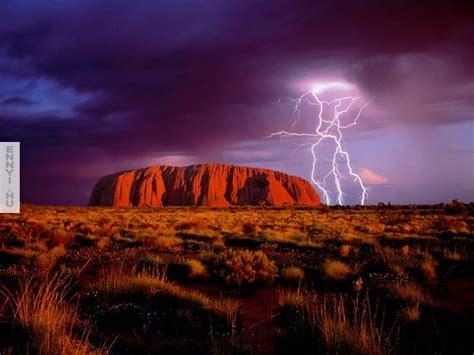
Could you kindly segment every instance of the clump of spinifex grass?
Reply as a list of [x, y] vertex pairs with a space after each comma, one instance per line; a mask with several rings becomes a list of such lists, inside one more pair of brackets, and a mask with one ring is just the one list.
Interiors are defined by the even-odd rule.
[[388, 327], [384, 324], [384, 312], [379, 309], [378, 304], [372, 304], [368, 296], [362, 299], [357, 297], [351, 300], [336, 295], [319, 297], [311, 293], [302, 293], [299, 289], [295, 291], [279, 292], [279, 301], [283, 325], [293, 344], [305, 344], [305, 350], [310, 349], [314, 352], [348, 354], [390, 354], [395, 352], [398, 336], [395, 325]]
[[427, 249], [416, 248], [406, 245], [398, 250], [390, 247], [376, 247], [374, 251], [375, 258], [383, 265], [384, 265], [388, 271], [398, 275], [411, 275], [418, 279], [426, 281], [435, 281], [437, 278], [437, 269], [438, 263], [428, 251]]
[[324, 272], [327, 276], [329, 278], [335, 280], [339, 280], [339, 281], [347, 279], [352, 272], [351, 269], [348, 265], [341, 261], [337, 260], [326, 260], [323, 266]]
[[304, 270], [302, 268], [295, 266], [289, 266], [291, 267], [286, 267], [281, 270], [281, 278], [285, 281], [294, 283], [299, 282], [304, 278], [305, 274]]
[[38, 242], [30, 246], [21, 248], [19, 247], [7, 248], [0, 250], [0, 259], [1, 257], [5, 263], [12, 263], [16, 262], [22, 264], [29, 265], [37, 274], [47, 274], [55, 267], [59, 259], [60, 259], [67, 253], [63, 245], [54, 246], [50, 250], [44, 243]]
[[420, 320], [421, 316], [421, 311], [418, 303], [414, 305], [408, 305], [401, 308], [401, 314], [405, 320], [405, 321], [410, 322], [416, 322]]
[[343, 244], [339, 249], [339, 253], [341, 257], [345, 257], [349, 256], [349, 255], [351, 251], [351, 246], [347, 244]]
[[147, 255], [138, 262], [137, 266], [138, 270], [147, 270], [162, 269], [167, 271], [167, 276], [171, 279], [176, 280], [195, 279], [199, 279], [207, 276], [207, 268], [202, 262], [196, 259], [188, 258], [175, 258], [167, 260], [163, 258], [151, 255]]
[[425, 293], [419, 284], [411, 281], [402, 281], [398, 282], [394, 282], [390, 283], [386, 286], [387, 291], [395, 298], [414, 303], [429, 303], [429, 302]]
[[464, 260], [466, 259], [465, 252], [461, 251], [459, 248], [455, 247], [453, 248], [455, 249], [450, 249], [446, 247], [445, 247], [443, 251], [443, 255], [446, 260], [455, 261], [459, 261]]
[[219, 299], [212, 298], [200, 292], [186, 288], [168, 280], [166, 274], [166, 268], [143, 269], [137, 272], [134, 270], [126, 271], [120, 268], [108, 270], [101, 279], [95, 286], [94, 290], [103, 295], [107, 299], [124, 299], [124, 296], [138, 296], [151, 300], [158, 299], [161, 297], [175, 301], [181, 304], [198, 308], [219, 316], [224, 316], [230, 323], [235, 324], [234, 320], [240, 312], [240, 303], [223, 298]]
[[28, 352], [33, 351], [39, 354], [104, 354], [108, 351], [104, 348], [95, 348], [89, 343], [90, 326], [87, 322], [81, 321], [77, 315], [77, 304], [71, 304], [67, 302], [67, 296], [70, 291], [70, 283], [65, 277], [56, 275], [39, 282], [31, 278], [20, 283], [18, 291], [14, 292], [4, 288], [2, 292], [6, 299], [6, 312], [5, 317], [11, 319], [14, 329], [22, 334], [28, 334], [23, 345]]
[[[166, 276], [166, 269], [160, 268], [145, 268], [140, 271], [120, 268], [114, 268], [106, 271], [100, 280], [84, 298], [81, 303], [84, 312], [94, 318], [99, 329], [103, 332], [111, 332], [122, 334], [132, 333], [143, 342], [151, 336], [163, 344], [179, 340], [180, 345], [187, 349], [190, 345], [194, 351], [210, 351], [216, 339], [225, 339], [226, 344], [232, 345], [238, 337], [241, 304], [238, 300], [222, 297], [218, 298], [210, 297], [199, 291], [184, 287], [168, 280]], [[119, 337], [115, 343], [117, 347], [128, 347], [129, 341], [127, 337]], [[155, 351], [154, 347], [146, 350]]]

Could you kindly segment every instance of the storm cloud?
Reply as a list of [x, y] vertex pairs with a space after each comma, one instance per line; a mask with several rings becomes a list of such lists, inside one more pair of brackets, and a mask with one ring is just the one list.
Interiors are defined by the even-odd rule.
[[[273, 104], [280, 96], [299, 96], [295, 83], [320, 77], [338, 77], [355, 83], [366, 96], [375, 98], [354, 139], [371, 139], [388, 130], [433, 127], [456, 124], [472, 124], [474, 108], [474, 46], [470, 45], [474, 34], [474, 7], [470, 2], [454, 1], [323, 1], [180, 1], [170, 2], [134, 1], [30, 1], [7, 1], [0, 5], [0, 140], [22, 141], [22, 194], [24, 203], [84, 203], [97, 176], [115, 171], [163, 162], [173, 163], [172, 157], [185, 157], [175, 161], [190, 163], [214, 160], [273, 166], [280, 167], [281, 153], [273, 154], [279, 149], [261, 139], [273, 131], [287, 127], [291, 118], [291, 106]], [[472, 198], [472, 190], [462, 190], [457, 197]], [[464, 139], [461, 147], [472, 154], [472, 144]], [[251, 155], [256, 150], [263, 151], [259, 156]]]

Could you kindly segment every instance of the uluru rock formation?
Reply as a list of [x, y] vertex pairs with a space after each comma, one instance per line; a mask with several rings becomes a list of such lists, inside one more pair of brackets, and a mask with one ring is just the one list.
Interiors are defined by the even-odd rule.
[[184, 167], [164, 166], [159, 166], [127, 171], [101, 177], [97, 182], [92, 192], [89, 205], [98, 206], [201, 206], [219, 207], [251, 205], [259, 205], [263, 204], [276, 206], [300, 204], [299, 205], [315, 206], [320, 204], [319, 197], [310, 184], [304, 179], [268, 169], [219, 164], [204, 164]]

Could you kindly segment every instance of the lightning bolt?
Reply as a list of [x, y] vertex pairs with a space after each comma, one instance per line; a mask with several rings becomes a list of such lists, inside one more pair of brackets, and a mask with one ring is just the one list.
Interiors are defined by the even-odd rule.
[[[305, 137], [314, 139], [309, 150], [313, 158], [311, 174], [311, 181], [321, 192], [327, 205], [331, 204], [330, 192], [327, 187], [327, 180], [332, 179], [336, 188], [337, 204], [343, 205], [345, 193], [343, 191], [341, 181], [343, 177], [338, 159], [342, 159], [342, 164], [346, 166], [349, 175], [360, 188], [361, 192], [360, 199], [360, 204], [364, 205], [368, 196], [369, 188], [365, 186], [360, 176], [353, 170], [349, 153], [344, 149], [342, 131], [356, 125], [363, 111], [370, 103], [372, 99], [368, 101], [358, 109], [350, 122], [346, 124], [342, 124], [340, 118], [351, 111], [354, 105], [360, 98], [353, 96], [346, 96], [329, 101], [322, 100], [318, 95], [324, 90], [332, 86], [336, 87], [341, 84], [335, 83], [328, 83], [315, 89], [310, 90], [297, 98], [286, 98], [295, 103], [293, 114], [294, 121], [292, 127], [301, 119], [301, 109], [304, 104], [317, 107], [317, 113], [316, 128], [314, 133], [302, 133], [283, 131], [273, 133], [266, 138], [278, 137], [283, 138]], [[317, 148], [325, 141], [331, 141], [335, 143], [335, 148], [331, 158], [331, 169], [322, 179], [318, 180], [315, 175], [318, 161], [316, 153]], [[323, 118], [329, 112], [330, 118]]]

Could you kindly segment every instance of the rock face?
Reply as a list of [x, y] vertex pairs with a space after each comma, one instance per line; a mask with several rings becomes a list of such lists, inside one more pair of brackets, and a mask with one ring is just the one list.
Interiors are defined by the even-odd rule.
[[252, 205], [264, 204], [277, 206], [298, 204], [312, 206], [319, 205], [320, 201], [319, 197], [310, 184], [302, 178], [287, 175], [273, 170], [220, 164], [205, 164], [184, 167], [160, 166], [122, 172], [102, 177], [97, 182], [92, 192], [89, 204], [95, 206], [203, 206], [218, 207]]

